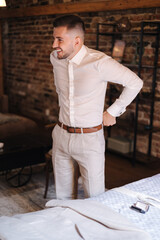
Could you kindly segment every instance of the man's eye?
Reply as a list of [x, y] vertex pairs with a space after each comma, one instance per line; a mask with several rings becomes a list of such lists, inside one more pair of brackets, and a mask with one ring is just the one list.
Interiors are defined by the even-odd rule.
[[62, 39], [58, 39], [59, 42], [63, 42], [63, 40]]

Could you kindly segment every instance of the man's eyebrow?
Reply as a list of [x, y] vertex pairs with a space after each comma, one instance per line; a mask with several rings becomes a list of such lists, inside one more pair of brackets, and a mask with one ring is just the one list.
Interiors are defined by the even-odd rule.
[[53, 39], [57, 39], [62, 40], [64, 38], [62, 37], [57, 37], [59, 36], [54, 37], [53, 35]]

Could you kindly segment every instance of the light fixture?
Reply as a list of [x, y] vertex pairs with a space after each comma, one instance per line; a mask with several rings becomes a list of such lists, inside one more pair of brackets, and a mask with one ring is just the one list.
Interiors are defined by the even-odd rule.
[[0, 0], [0, 7], [6, 7], [6, 3], [5, 0]]

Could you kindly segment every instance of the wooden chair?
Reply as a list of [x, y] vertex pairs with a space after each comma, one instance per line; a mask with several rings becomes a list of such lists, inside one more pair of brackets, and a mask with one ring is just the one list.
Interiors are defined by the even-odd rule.
[[45, 158], [46, 164], [45, 169], [46, 175], [45, 180], [46, 178], [45, 187], [44, 198], [48, 197], [47, 196], [49, 181], [50, 172], [54, 173], [53, 172], [52, 163], [52, 150], [51, 150], [45, 154]]
[[[45, 155], [46, 167], [45, 165], [46, 169], [45, 167], [46, 175], [45, 190], [44, 194], [44, 198], [48, 197], [47, 196], [49, 181], [50, 172], [54, 173], [53, 172], [52, 163], [52, 149], [50, 149]], [[53, 123], [45, 125], [46, 130], [50, 130], [52, 133], [53, 128], [55, 127], [56, 123]]]

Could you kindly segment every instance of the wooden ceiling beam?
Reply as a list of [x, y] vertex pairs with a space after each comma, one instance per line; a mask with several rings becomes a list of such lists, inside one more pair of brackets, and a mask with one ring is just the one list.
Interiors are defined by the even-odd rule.
[[73, 13], [90, 12], [107, 11], [118, 10], [122, 10], [140, 8], [149, 8], [160, 7], [160, 0], [107, 0], [109, 1], [91, 2], [85, 2], [69, 3], [65, 3], [50, 5], [41, 6], [37, 6], [22, 8], [9, 8], [1, 8], [0, 11], [0, 19], [12, 18], [23, 17], [36, 16], [45, 15], [62, 14]]

